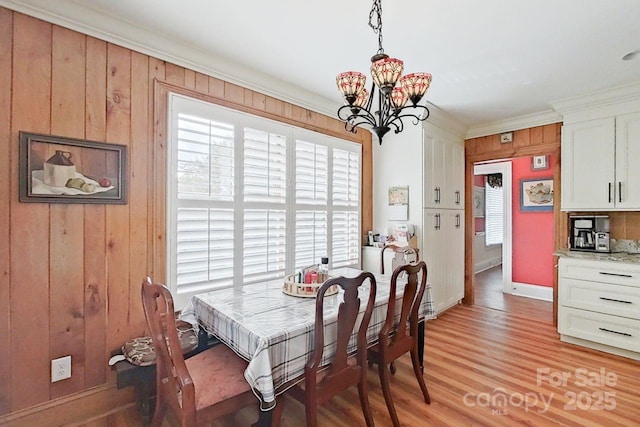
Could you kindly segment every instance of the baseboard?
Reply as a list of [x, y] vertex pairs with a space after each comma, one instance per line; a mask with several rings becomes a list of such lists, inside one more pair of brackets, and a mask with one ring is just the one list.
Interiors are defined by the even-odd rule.
[[502, 258], [500, 257], [479, 262], [474, 265], [474, 274], [477, 274], [484, 271], [502, 264]]
[[0, 424], [4, 427], [51, 427], [53, 419], [55, 425], [71, 425], [85, 423], [89, 420], [100, 418], [135, 405], [135, 398], [132, 386], [118, 391], [115, 384], [104, 384], [81, 392], [50, 401], [28, 408], [10, 413], [0, 417]]
[[514, 282], [512, 284], [512, 290], [511, 294], [516, 296], [520, 296], [552, 302], [553, 300], [553, 287], [534, 285], [522, 283]]

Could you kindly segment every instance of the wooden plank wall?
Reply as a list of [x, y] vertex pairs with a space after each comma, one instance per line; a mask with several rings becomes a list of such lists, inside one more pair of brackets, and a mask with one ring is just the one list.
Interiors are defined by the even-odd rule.
[[[238, 86], [0, 7], [0, 228], [4, 238], [0, 239], [0, 424], [4, 415], [115, 381], [107, 363], [110, 353], [128, 339], [145, 333], [144, 315], [140, 303], [139, 288], [142, 278], [148, 274], [164, 279], [165, 163], [156, 159], [165, 159], [163, 138], [166, 112], [160, 102], [159, 88], [169, 88], [228, 106], [360, 143], [363, 147], [363, 231], [372, 227], [372, 183], [371, 136], [370, 132], [346, 133], [337, 120]], [[129, 148], [128, 205], [103, 205], [18, 203], [18, 131], [26, 131], [122, 144]], [[73, 378], [50, 384], [50, 359], [71, 354]]]

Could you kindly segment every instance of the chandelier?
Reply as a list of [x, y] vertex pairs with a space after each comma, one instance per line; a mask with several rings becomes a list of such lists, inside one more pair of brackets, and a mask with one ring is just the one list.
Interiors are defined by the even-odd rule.
[[[378, 51], [371, 59], [371, 74], [373, 82], [370, 94], [365, 87], [367, 79], [363, 73], [352, 71], [340, 73], [336, 79], [337, 86], [344, 98], [345, 104], [338, 109], [337, 115], [339, 119], [345, 122], [345, 130], [355, 133], [358, 126], [370, 127], [378, 137], [380, 145], [384, 135], [393, 128], [396, 134], [403, 130], [403, 118], [409, 117], [414, 119], [414, 125], [429, 118], [429, 111], [426, 106], [418, 104], [428, 89], [432, 78], [431, 74], [420, 72], [401, 76], [403, 71], [403, 60], [389, 57], [384, 51], [382, 44], [382, 31], [381, 0], [374, 0], [369, 16], [369, 25], [378, 36]], [[377, 107], [373, 107], [375, 97]]]

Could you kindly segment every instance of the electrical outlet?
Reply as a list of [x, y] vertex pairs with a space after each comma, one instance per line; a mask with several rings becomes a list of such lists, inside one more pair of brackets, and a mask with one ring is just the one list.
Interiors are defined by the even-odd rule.
[[60, 358], [51, 360], [51, 383], [58, 381], [66, 379], [71, 377], [71, 355]]

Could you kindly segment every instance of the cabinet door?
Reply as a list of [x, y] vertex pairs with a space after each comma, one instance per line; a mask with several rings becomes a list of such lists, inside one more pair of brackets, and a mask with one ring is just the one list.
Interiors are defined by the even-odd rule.
[[562, 126], [561, 154], [562, 158], [562, 187], [561, 206], [562, 210], [609, 210], [614, 207], [615, 187], [614, 165], [615, 161], [615, 118], [606, 118]]
[[445, 151], [445, 181], [443, 193], [444, 205], [442, 207], [456, 209], [464, 209], [464, 169], [465, 165], [464, 148], [464, 144], [462, 140], [459, 141], [449, 141], [446, 146]]
[[427, 264], [428, 272], [427, 282], [430, 286], [436, 312], [438, 313], [454, 305], [464, 297], [464, 210], [440, 210], [426, 209], [425, 213], [424, 234], [423, 246], [424, 250], [424, 259]]
[[421, 257], [427, 265], [428, 272], [427, 277], [427, 283], [431, 288], [431, 292], [435, 310], [437, 314], [446, 307], [447, 296], [446, 289], [446, 256], [444, 244], [446, 244], [446, 240], [443, 236], [445, 233], [442, 227], [442, 216], [440, 210], [427, 209], [424, 216], [423, 257]]
[[462, 139], [458, 139], [441, 130], [432, 127], [425, 129], [424, 137], [424, 208], [464, 209], [464, 143]]
[[448, 306], [456, 304], [464, 297], [464, 288], [465, 250], [464, 245], [465, 241], [464, 228], [464, 211], [460, 210], [453, 210], [446, 213], [447, 221], [446, 219], [445, 224], [447, 235], [447, 257], [446, 262], [448, 273], [448, 286], [447, 290], [448, 302]]
[[615, 176], [616, 174], [615, 203], [617, 209], [632, 210], [640, 210], [640, 113], [635, 113], [616, 117], [616, 145], [615, 149], [616, 163]]
[[445, 156], [445, 141], [439, 136], [432, 132], [428, 133], [425, 130], [424, 139], [424, 207], [433, 208], [442, 206], [443, 187], [445, 180], [444, 174]]

